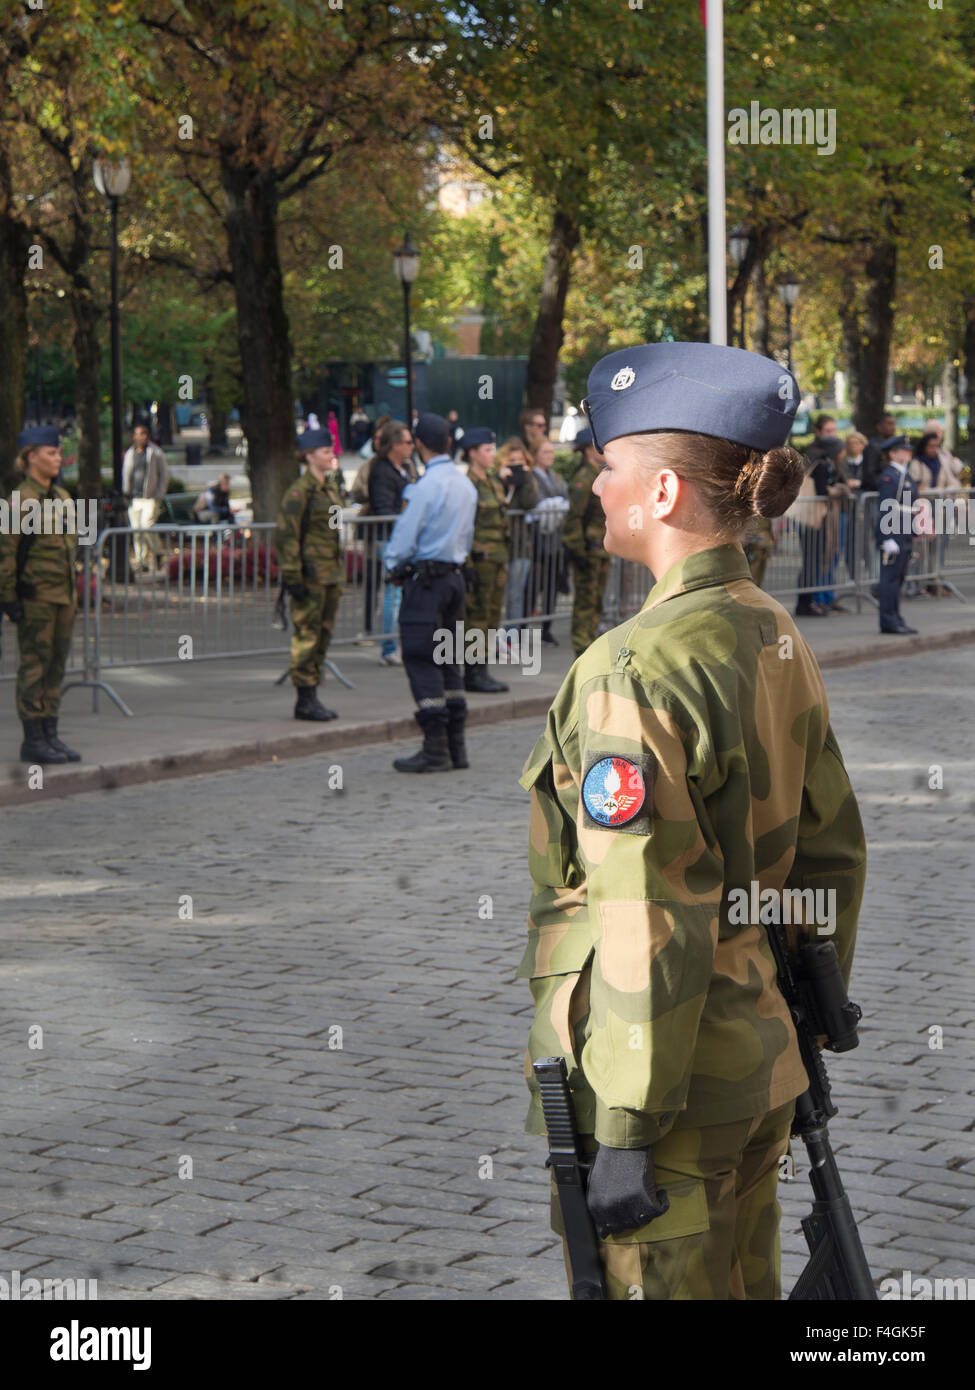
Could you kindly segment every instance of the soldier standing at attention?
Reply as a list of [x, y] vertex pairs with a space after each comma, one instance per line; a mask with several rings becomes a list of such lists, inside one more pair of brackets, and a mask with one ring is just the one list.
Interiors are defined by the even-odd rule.
[[[794, 378], [775, 362], [739, 349], [706, 344], [664, 343], [610, 353], [590, 373], [587, 416], [605, 463], [595, 487], [606, 513], [606, 548], [659, 576], [639, 615], [596, 639], [568, 674], [520, 781], [531, 794], [529, 943], [519, 970], [537, 1003], [528, 1057], [565, 1056], [578, 1126], [595, 1157], [586, 1198], [598, 1233], [610, 1299], [779, 1299], [778, 1161], [787, 1152], [795, 1099], [808, 1083], [764, 926], [728, 910], [731, 890], [815, 889], [836, 891], [829, 932], [847, 983], [865, 874], [865, 843], [857, 805], [830, 722], [826, 695], [815, 659], [787, 610], [753, 584], [739, 540], [753, 515], [780, 516], [798, 494], [804, 470], [799, 455], [785, 444], [799, 396]], [[527, 1131], [544, 1132], [534, 1081]], [[807, 916], [795, 933], [816, 936]]]
[[[477, 426], [465, 432], [463, 439], [463, 455], [468, 463], [468, 477], [477, 490], [477, 507], [470, 560], [474, 573], [474, 584], [468, 599], [466, 630], [477, 629], [483, 634], [486, 652], [489, 629], [499, 632], [507, 581], [510, 532], [509, 507], [528, 512], [538, 501], [538, 485], [527, 467], [515, 471], [505, 463], [493, 470], [496, 445], [494, 431]], [[509, 687], [489, 675], [484, 667], [468, 664], [465, 671], [465, 689], [485, 694], [506, 692]]]
[[[449, 426], [444, 418], [428, 412], [419, 416], [414, 434], [425, 471], [420, 480], [404, 489], [405, 509], [396, 520], [385, 554], [387, 577], [404, 584], [400, 616], [401, 649], [404, 666], [416, 704], [415, 719], [423, 733], [423, 746], [413, 757], [394, 759], [394, 769], [407, 773], [420, 773], [468, 767], [464, 736], [467, 706], [463, 690], [463, 649], [456, 651], [456, 625], [464, 622], [466, 590], [462, 568], [471, 548], [477, 493], [473, 483], [459, 472], [449, 455]], [[443, 661], [438, 651], [444, 631], [454, 660]]]
[[[39, 533], [5, 531], [0, 537], [0, 609], [17, 627], [19, 663], [16, 685], [16, 704], [24, 735], [19, 758], [26, 763], [55, 764], [81, 761], [81, 755], [63, 743], [57, 734], [62, 681], [70, 647], [77, 606], [76, 552], [77, 536], [74, 502], [68, 491], [54, 484], [63, 463], [58, 431], [53, 425], [23, 430], [19, 436], [15, 487], [21, 507], [28, 500], [40, 508], [47, 500], [52, 524]], [[57, 500], [57, 510], [49, 505]]]
[[594, 492], [593, 485], [599, 473], [600, 459], [590, 428], [582, 428], [576, 435], [573, 448], [582, 452], [583, 457], [572, 478], [569, 491], [570, 509], [563, 526], [563, 541], [568, 552], [573, 572], [574, 599], [571, 628], [571, 638], [575, 654], [580, 656], [594, 640], [601, 613], [609, 561], [604, 545], [605, 515], [598, 494]]
[[343, 555], [341, 550], [339, 522], [342, 504], [338, 470], [331, 433], [326, 428], [305, 432], [298, 441], [298, 448], [307, 467], [303, 475], [286, 490], [279, 509], [275, 545], [283, 585], [290, 596], [293, 628], [289, 674], [298, 694], [293, 717], [300, 720], [324, 721], [336, 718], [338, 713], [323, 706], [317, 696], [325, 656], [333, 633], [342, 584]]

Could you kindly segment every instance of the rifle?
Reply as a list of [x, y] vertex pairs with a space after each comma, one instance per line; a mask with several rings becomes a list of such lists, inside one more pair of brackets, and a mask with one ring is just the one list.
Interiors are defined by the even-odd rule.
[[811, 942], [800, 946], [795, 957], [791, 955], [782, 925], [766, 927], [777, 969], [778, 983], [795, 1025], [801, 1054], [810, 1087], [798, 1097], [791, 1133], [804, 1141], [810, 1163], [810, 1179], [814, 1195], [813, 1211], [801, 1221], [810, 1256], [788, 1300], [874, 1300], [878, 1297], [850, 1205], [838, 1171], [827, 1128], [827, 1120], [839, 1112], [831, 1099], [829, 1080], [817, 1038], [825, 1034], [825, 1047], [834, 1052], [845, 1052], [858, 1046], [857, 1026], [863, 1010], [848, 999], [833, 942]]
[[564, 1058], [559, 1056], [540, 1059], [533, 1063], [533, 1071], [538, 1084], [550, 1151], [546, 1164], [554, 1173], [562, 1215], [571, 1274], [573, 1299], [577, 1301], [598, 1301], [606, 1299], [606, 1289], [595, 1230], [586, 1201], [586, 1190], [592, 1163], [581, 1151], [575, 1123]]

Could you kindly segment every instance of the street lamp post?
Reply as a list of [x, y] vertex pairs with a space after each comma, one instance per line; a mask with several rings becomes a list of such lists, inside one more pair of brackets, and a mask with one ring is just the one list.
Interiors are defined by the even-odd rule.
[[127, 158], [114, 162], [99, 158], [94, 161], [93, 174], [96, 189], [109, 201], [110, 219], [111, 339], [112, 455], [114, 491], [120, 494], [122, 487], [122, 390], [118, 263], [118, 203], [129, 187], [131, 179], [131, 167]]
[[395, 274], [402, 284], [404, 297], [404, 317], [407, 424], [411, 431], [413, 426], [413, 404], [412, 355], [410, 313], [410, 295], [411, 287], [417, 276], [419, 267], [419, 251], [410, 243], [408, 231], [401, 246], [396, 249], [393, 254]]
[[800, 286], [794, 275], [790, 273], [778, 287], [778, 293], [785, 310], [786, 328], [787, 365], [789, 372], [793, 371], [792, 354], [792, 310], [798, 298]]
[[[740, 267], [747, 254], [751, 237], [751, 230], [743, 224], [737, 224], [729, 234], [729, 253], [737, 271]], [[738, 335], [740, 348], [745, 348], [745, 293], [742, 294], [740, 306], [740, 323]]]

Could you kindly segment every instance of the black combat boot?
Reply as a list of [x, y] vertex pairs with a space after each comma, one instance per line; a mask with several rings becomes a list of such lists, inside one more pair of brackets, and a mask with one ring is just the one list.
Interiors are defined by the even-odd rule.
[[449, 770], [451, 766], [448, 746], [447, 727], [441, 711], [424, 711], [416, 712], [415, 718], [423, 732], [424, 741], [420, 750], [410, 758], [395, 759], [393, 765], [395, 770], [408, 773], [422, 773]]
[[298, 687], [294, 715], [295, 719], [314, 721], [327, 721], [338, 717], [338, 713], [323, 706], [318, 699], [316, 687]]
[[81, 754], [64, 744], [58, 736], [58, 722], [56, 718], [49, 717], [42, 720], [43, 733], [50, 747], [59, 753], [64, 754], [68, 762], [79, 762], [83, 759]]
[[52, 747], [46, 739], [42, 719], [22, 720], [24, 738], [20, 751], [21, 762], [41, 764], [63, 764], [69, 761], [67, 755]]
[[447, 705], [448, 716], [447, 731], [447, 740], [451, 762], [454, 768], [461, 769], [470, 767], [465, 742], [465, 728], [467, 712], [466, 700], [448, 700]]
[[502, 693], [510, 690], [507, 685], [491, 677], [483, 667], [468, 665], [465, 669], [465, 689], [477, 693]]

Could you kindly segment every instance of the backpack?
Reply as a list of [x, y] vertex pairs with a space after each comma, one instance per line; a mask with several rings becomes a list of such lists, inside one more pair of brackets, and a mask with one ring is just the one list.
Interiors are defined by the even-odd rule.
[[367, 513], [369, 509], [369, 481], [371, 469], [372, 457], [362, 463], [356, 473], [349, 495], [351, 503], [361, 505], [360, 515]]

